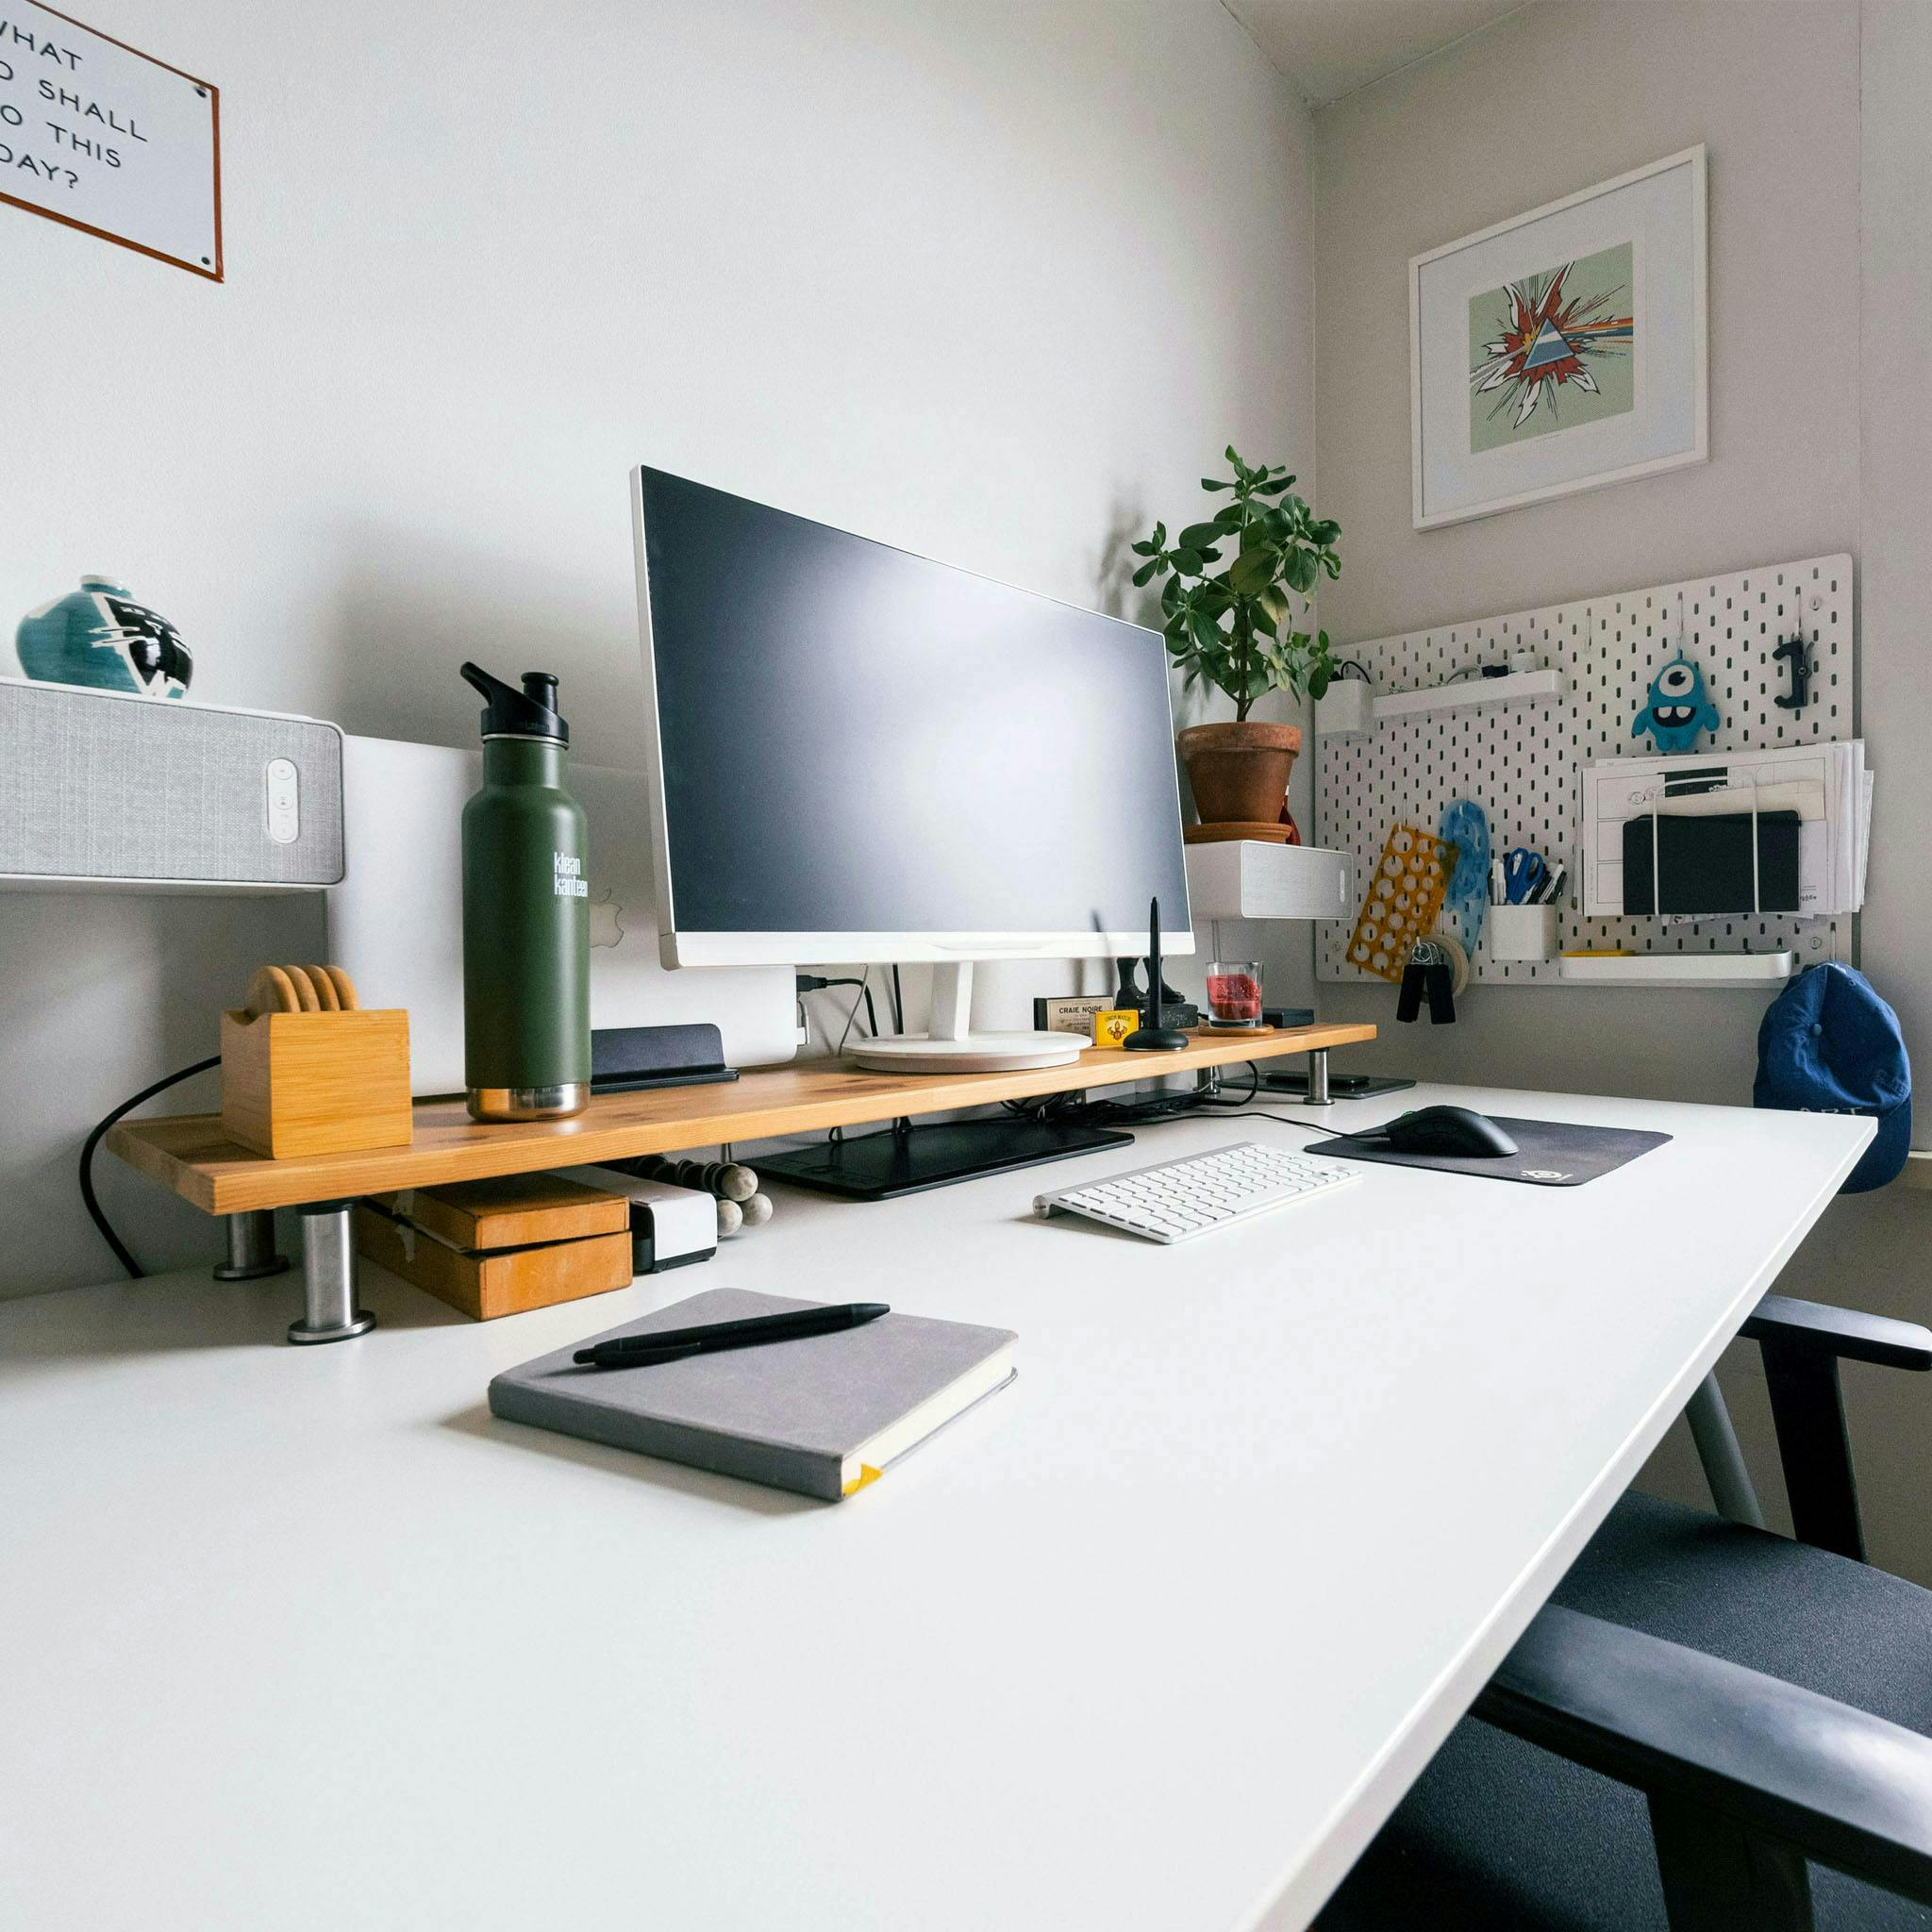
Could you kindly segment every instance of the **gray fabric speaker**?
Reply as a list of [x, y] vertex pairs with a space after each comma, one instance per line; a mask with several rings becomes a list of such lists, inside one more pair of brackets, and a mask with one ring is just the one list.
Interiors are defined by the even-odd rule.
[[0, 678], [0, 879], [15, 885], [141, 885], [239, 891], [315, 889], [338, 883], [344, 874], [341, 732], [318, 721]]

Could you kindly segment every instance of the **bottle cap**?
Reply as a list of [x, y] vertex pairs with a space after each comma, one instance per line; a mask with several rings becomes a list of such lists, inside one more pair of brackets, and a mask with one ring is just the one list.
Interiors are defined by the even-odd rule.
[[570, 729], [557, 709], [558, 678], [550, 673], [531, 672], [523, 673], [521, 691], [502, 681], [470, 661], [460, 667], [460, 675], [486, 698], [486, 706], [481, 718], [482, 735], [548, 739], [568, 745]]

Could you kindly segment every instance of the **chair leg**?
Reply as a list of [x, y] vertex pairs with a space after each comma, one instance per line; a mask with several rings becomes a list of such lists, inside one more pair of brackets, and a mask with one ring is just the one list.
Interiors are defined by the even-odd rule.
[[1802, 1541], [1858, 1560], [1866, 1558], [1837, 1358], [1765, 1338], [1760, 1345], [1795, 1536]]
[[1700, 1806], [1651, 1793], [1648, 1805], [1671, 1932], [1815, 1932], [1807, 1871], [1803, 1856], [1789, 1846], [1749, 1833], [1723, 1814]]

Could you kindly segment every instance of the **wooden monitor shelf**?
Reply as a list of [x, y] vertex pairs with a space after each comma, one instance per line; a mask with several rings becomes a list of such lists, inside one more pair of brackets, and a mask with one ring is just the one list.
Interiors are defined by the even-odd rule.
[[1074, 1064], [1010, 1072], [908, 1074], [858, 1071], [841, 1064], [812, 1064], [749, 1073], [737, 1082], [596, 1096], [583, 1114], [562, 1121], [482, 1125], [470, 1121], [459, 1099], [418, 1102], [410, 1145], [277, 1160], [253, 1155], [225, 1138], [219, 1114], [126, 1121], [112, 1128], [105, 1143], [117, 1157], [206, 1212], [222, 1215], [358, 1197], [366, 1194], [806, 1133], [1077, 1090], [1121, 1085], [1177, 1074], [1359, 1043], [1375, 1038], [1372, 1024], [1332, 1024], [1239, 1036], [1196, 1033], [1184, 1050], [1144, 1054], [1089, 1049]]

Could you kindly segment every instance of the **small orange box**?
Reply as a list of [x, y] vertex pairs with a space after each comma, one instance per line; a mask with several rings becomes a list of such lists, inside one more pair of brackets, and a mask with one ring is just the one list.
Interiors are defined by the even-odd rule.
[[1098, 1048], [1121, 1048], [1129, 1035], [1138, 1030], [1141, 1023], [1141, 1016], [1139, 1010], [1132, 1008], [1103, 1009], [1092, 1017], [1092, 1042]]
[[413, 1138], [407, 1009], [358, 1009], [329, 1012], [223, 1013], [222, 1027], [222, 1120], [228, 1138], [251, 1151], [276, 1158], [405, 1145]]

